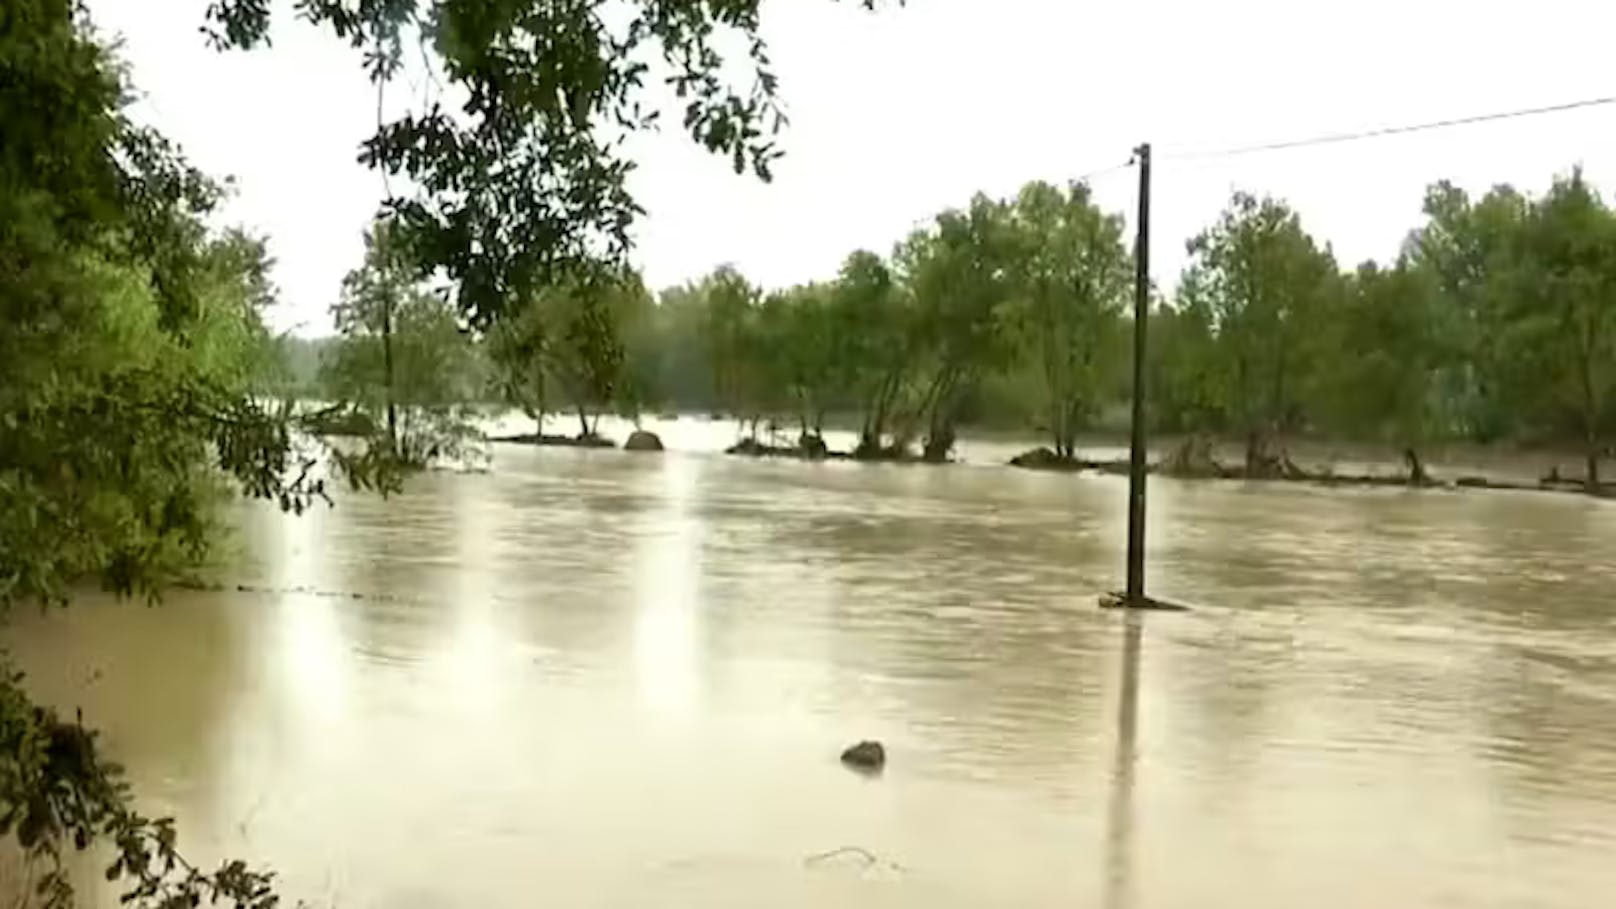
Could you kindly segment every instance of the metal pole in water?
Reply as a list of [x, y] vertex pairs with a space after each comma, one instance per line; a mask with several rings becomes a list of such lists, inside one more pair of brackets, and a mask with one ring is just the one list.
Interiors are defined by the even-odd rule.
[[1146, 368], [1149, 280], [1149, 232], [1151, 157], [1151, 145], [1145, 142], [1135, 150], [1139, 168], [1139, 185], [1134, 313], [1134, 340], [1129, 495], [1126, 606], [1145, 606], [1144, 565], [1147, 467], [1146, 460]]

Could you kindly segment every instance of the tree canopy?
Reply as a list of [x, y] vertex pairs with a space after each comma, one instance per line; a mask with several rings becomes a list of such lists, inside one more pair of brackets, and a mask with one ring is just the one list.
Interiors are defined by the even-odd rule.
[[214, 0], [207, 11], [207, 34], [218, 48], [249, 49], [268, 44], [274, 19], [289, 12], [330, 31], [359, 52], [365, 71], [382, 91], [405, 67], [406, 49], [415, 46], [447, 90], [425, 108], [391, 122], [379, 122], [360, 160], [387, 173], [406, 175], [420, 193], [388, 199], [424, 272], [442, 269], [455, 284], [462, 312], [478, 327], [487, 327], [507, 306], [520, 305], [559, 275], [602, 258], [621, 262], [629, 246], [629, 227], [639, 211], [624, 183], [632, 167], [622, 144], [626, 135], [658, 127], [666, 107], [677, 109], [682, 129], [701, 145], [766, 180], [781, 152], [775, 139], [786, 121], [767, 46], [759, 32], [761, 0], [307, 0], [282, 5], [270, 0]]

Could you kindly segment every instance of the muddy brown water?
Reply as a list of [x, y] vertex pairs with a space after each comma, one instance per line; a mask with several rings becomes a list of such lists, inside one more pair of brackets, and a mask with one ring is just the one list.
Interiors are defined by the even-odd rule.
[[[301, 519], [243, 506], [226, 591], [175, 593], [158, 609], [87, 598], [63, 613], [18, 615], [5, 635], [44, 699], [83, 710], [129, 767], [148, 809], [180, 816], [185, 849], [207, 860], [239, 854], [278, 868], [286, 895], [336, 907], [722, 906], [1493, 907], [1601, 907], [1616, 890], [1616, 504], [1573, 497], [1152, 481], [1150, 579], [1155, 593], [1195, 603], [1194, 613], [1127, 617], [1094, 608], [1120, 573], [1125, 481], [963, 465], [931, 467], [748, 461], [710, 454], [716, 429], [664, 427], [676, 450], [662, 455], [498, 447], [489, 473], [425, 475], [393, 501], [349, 497]], [[836, 755], [862, 737], [885, 741], [890, 763], [878, 778], [848, 773]]]

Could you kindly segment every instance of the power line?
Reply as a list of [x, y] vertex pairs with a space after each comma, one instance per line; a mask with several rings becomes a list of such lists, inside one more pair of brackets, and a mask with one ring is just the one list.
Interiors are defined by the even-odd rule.
[[1161, 154], [1159, 159], [1174, 160], [1204, 160], [1318, 145], [1339, 143], [1531, 116], [1563, 112], [1577, 109], [1616, 104], [1616, 96], [1608, 96], [1552, 105], [1412, 124], [1377, 128], [1354, 132], [1324, 134], [1306, 138], [1202, 151], [1168, 152]]
[[1131, 168], [1136, 162], [1133, 157], [1119, 163], [1097, 169], [1086, 173], [1073, 179], [1072, 182], [1089, 183], [1094, 179]]

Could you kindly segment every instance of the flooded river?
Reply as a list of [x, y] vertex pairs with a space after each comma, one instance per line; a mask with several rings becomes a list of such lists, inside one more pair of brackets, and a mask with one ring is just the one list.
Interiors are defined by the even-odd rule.
[[[1616, 503], [1560, 496], [1152, 482], [1152, 591], [1198, 605], [1196, 612], [1128, 617], [1095, 609], [1095, 596], [1120, 580], [1126, 481], [966, 465], [935, 467], [745, 461], [692, 450], [646, 455], [497, 446], [489, 473], [425, 475], [394, 501], [349, 497], [300, 519], [244, 506], [226, 593], [176, 593], [159, 609], [90, 600], [49, 617], [21, 613], [7, 635], [42, 698], [83, 710], [129, 767], [148, 808], [180, 816], [186, 849], [208, 859], [238, 854], [279, 868], [287, 896], [334, 907], [1055, 907], [1592, 907], [1616, 893]], [[880, 778], [850, 774], [835, 758], [845, 744], [868, 736], [886, 741], [891, 763]], [[667, 429], [679, 448], [712, 448], [696, 423]]]

